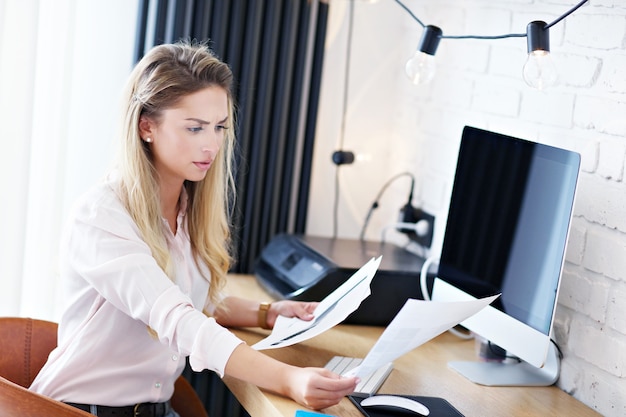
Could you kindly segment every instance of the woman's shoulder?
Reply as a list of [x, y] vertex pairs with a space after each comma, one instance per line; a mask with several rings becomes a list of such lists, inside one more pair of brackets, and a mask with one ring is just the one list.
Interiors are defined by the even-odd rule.
[[120, 201], [117, 190], [119, 189], [119, 182], [115, 179], [108, 177], [104, 177], [81, 194], [76, 201], [77, 205], [86, 204], [96, 201], [101, 202], [110, 201], [112, 202], [116, 200]]
[[108, 213], [110, 214], [115, 212], [120, 213], [127, 213], [119, 196], [119, 182], [109, 177], [106, 177], [86, 191], [76, 200], [73, 209], [75, 215], [81, 215], [91, 217]]
[[67, 223], [68, 230], [80, 231], [80, 233], [85, 233], [85, 228], [90, 229], [92, 234], [97, 230], [102, 231], [129, 239], [137, 239], [140, 235], [138, 228], [136, 224], [122, 202], [119, 196], [119, 183], [106, 179], [94, 185], [77, 199], [73, 207]]

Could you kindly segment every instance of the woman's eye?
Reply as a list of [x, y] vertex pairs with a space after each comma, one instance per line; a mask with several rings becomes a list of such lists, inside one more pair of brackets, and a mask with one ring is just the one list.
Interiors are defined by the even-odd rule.
[[203, 127], [201, 126], [197, 126], [199, 127], [192, 127], [188, 128], [188, 132], [189, 131], [192, 133], [197, 133], [203, 130]]
[[228, 127], [224, 125], [216, 125], [215, 130], [219, 132], [228, 129]]

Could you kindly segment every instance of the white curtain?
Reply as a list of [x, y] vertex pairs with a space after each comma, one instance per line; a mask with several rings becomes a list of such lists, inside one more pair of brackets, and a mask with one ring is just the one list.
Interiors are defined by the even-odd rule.
[[0, 155], [0, 218], [3, 227], [0, 236], [0, 316], [26, 316], [57, 321], [62, 311], [59, 295], [59, 279], [57, 266], [60, 232], [72, 201], [105, 173], [115, 150], [120, 91], [132, 65], [138, 6], [138, 0], [0, 0], [0, 140], [3, 146]]

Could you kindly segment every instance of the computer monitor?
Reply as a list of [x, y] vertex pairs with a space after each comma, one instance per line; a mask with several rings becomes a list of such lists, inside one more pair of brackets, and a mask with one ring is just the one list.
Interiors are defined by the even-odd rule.
[[551, 333], [580, 167], [580, 154], [570, 151], [467, 126], [463, 130], [437, 275], [433, 285], [432, 299], [449, 301], [470, 299], [502, 293], [493, 304], [462, 323], [464, 327], [519, 358], [520, 362], [454, 362], [449, 365], [474, 382], [486, 385], [553, 385], [560, 372], [560, 360], [551, 341]]

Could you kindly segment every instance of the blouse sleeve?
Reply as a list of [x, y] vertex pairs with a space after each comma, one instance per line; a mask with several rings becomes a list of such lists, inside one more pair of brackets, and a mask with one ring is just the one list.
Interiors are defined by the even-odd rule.
[[75, 209], [66, 244], [68, 267], [81, 277], [105, 299], [125, 314], [144, 323], [157, 333], [160, 341], [179, 353], [190, 356], [190, 363], [194, 370], [210, 369], [223, 376], [225, 365], [232, 352], [242, 341], [229, 331], [194, 307], [191, 299], [180, 290], [159, 267], [148, 246], [142, 239], [139, 230], [112, 190], [92, 200], [87, 199]]

